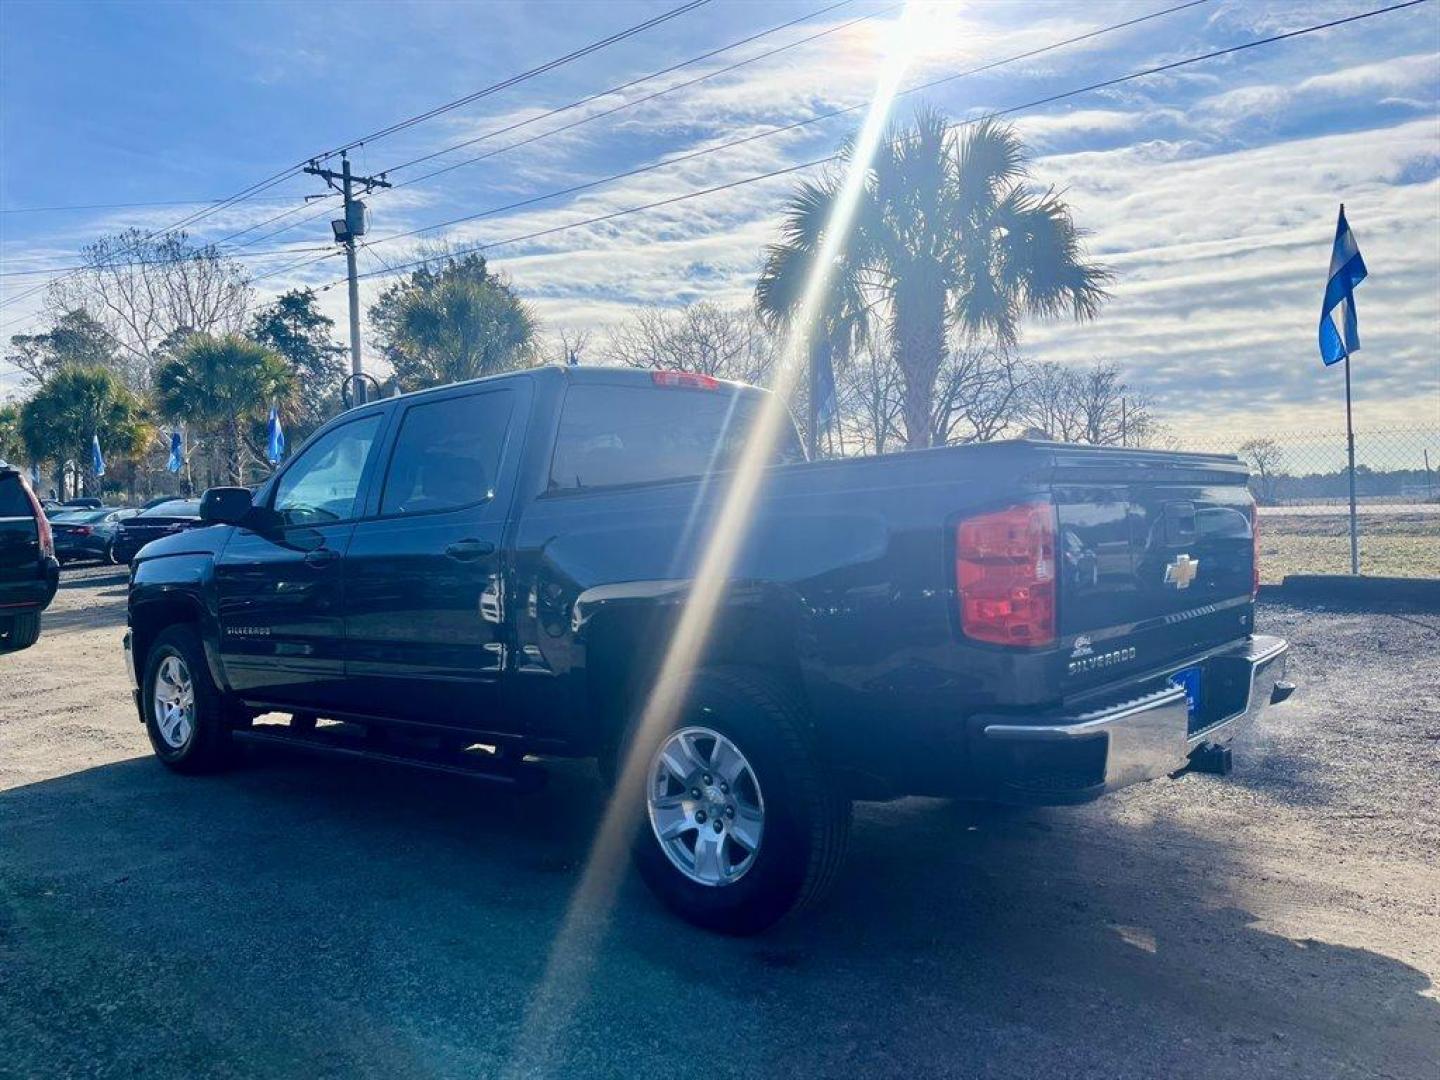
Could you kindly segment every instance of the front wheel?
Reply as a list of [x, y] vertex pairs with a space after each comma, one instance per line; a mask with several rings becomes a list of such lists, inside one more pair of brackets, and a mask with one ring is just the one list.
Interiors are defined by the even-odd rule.
[[160, 633], [147, 656], [143, 685], [143, 700], [147, 732], [155, 754], [168, 767], [183, 774], [213, 771], [227, 764], [234, 752], [223, 697], [211, 678], [198, 634], [191, 625], [176, 625]]
[[618, 770], [630, 787], [624, 794], [641, 805], [632, 854], [643, 880], [664, 903], [683, 918], [705, 928], [731, 934], [755, 934], [819, 901], [835, 881], [848, 838], [850, 803], [831, 776], [800, 711], [783, 690], [763, 675], [717, 669], [696, 674], [674, 723], [661, 733], [631, 733], [628, 755]]

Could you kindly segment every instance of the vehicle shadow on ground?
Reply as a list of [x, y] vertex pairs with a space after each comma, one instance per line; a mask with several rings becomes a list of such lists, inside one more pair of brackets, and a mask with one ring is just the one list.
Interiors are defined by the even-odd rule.
[[[1104, 808], [994, 812], [920, 799], [859, 807], [850, 859], [833, 901], [807, 919], [755, 940], [721, 939], [674, 920], [626, 875], [612, 909], [573, 912], [587, 933], [560, 936], [605, 798], [589, 766], [562, 763], [543, 792], [524, 797], [457, 780], [268, 755], [221, 777], [179, 778], [147, 758], [126, 761], [0, 793], [0, 960], [10, 973], [0, 1004], [0, 1055], [22, 1074], [142, 1069], [148, 1074], [347, 1075], [652, 1075], [702, 1061], [706, 1076], [1016, 1075], [1031, 1076], [1427, 1075], [1440, 1051], [1440, 1007], [1423, 972], [1373, 951], [1270, 933], [1226, 887], [1236, 871], [1232, 849], [1173, 823], [1125, 824]], [[526, 1010], [543, 986], [553, 1007], [537, 1015]], [[580, 954], [555, 956], [557, 939]]]

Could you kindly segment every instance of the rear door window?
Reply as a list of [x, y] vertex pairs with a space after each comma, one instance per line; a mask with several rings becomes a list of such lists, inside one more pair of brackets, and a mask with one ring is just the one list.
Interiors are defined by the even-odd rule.
[[[631, 386], [573, 385], [566, 398], [552, 463], [549, 491], [563, 491], [691, 478], [736, 467], [763, 400], [760, 394]], [[784, 463], [804, 460], [793, 425], [785, 424], [771, 462]]]
[[493, 495], [513, 408], [513, 394], [506, 389], [412, 405], [405, 412], [388, 469], [381, 504], [381, 515], [422, 513], [444, 511], [478, 503]]
[[33, 516], [33, 508], [18, 476], [11, 474], [0, 476], [0, 519], [22, 517], [29, 518]]

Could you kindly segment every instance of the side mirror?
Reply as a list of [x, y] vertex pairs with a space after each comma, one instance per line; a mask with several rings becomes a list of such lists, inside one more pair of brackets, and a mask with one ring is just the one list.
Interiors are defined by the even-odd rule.
[[243, 523], [252, 509], [252, 492], [246, 487], [215, 487], [207, 490], [202, 497], [199, 512], [202, 521], [209, 524], [220, 523], [234, 525], [239, 525]]

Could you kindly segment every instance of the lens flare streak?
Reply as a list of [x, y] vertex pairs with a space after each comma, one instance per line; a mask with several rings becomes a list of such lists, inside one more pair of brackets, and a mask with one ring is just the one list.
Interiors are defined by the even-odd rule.
[[[758, 413], [749, 439], [724, 489], [717, 515], [657, 676], [638, 723], [638, 735], [630, 744], [642, 747], [675, 722], [688, 688], [689, 677], [701, 660], [725, 591], [754, 517], [758, 493], [788, 414], [784, 403], [804, 368], [810, 342], [822, 312], [834, 266], [851, 232], [875, 151], [889, 124], [893, 101], [917, 42], [916, 4], [910, 3], [896, 22], [875, 90], [806, 285], [787, 327], [771, 393]], [[554, 1057], [578, 1001], [582, 1000], [627, 862], [630, 839], [641, 818], [640, 807], [613, 797], [601, 822], [583, 872], [551, 950], [543, 978], [531, 1002], [506, 1074], [513, 1076], [550, 1075], [561, 1067]], [[620, 767], [615, 793], [640, 791], [648, 762], [632, 751]]]

